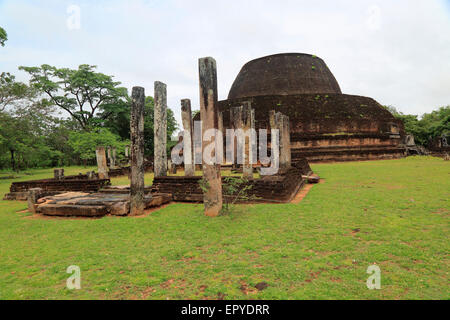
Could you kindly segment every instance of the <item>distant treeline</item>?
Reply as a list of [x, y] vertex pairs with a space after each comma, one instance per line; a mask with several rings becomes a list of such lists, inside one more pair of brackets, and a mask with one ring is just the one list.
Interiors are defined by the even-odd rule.
[[385, 107], [397, 118], [402, 120], [404, 124], [406, 133], [414, 136], [416, 144], [421, 145], [426, 147], [431, 139], [434, 139], [435, 137], [448, 136], [450, 135], [450, 106], [442, 107], [437, 110], [427, 114], [423, 114], [421, 118], [417, 115], [406, 115], [398, 111], [392, 106]]
[[[112, 76], [96, 72], [96, 66], [82, 65], [77, 69], [58, 68], [47, 65], [39, 67], [19, 67], [31, 76], [29, 84], [16, 81], [15, 76], [8, 73], [1, 73], [0, 78], [0, 169], [24, 170], [29, 168], [95, 164], [95, 150], [97, 146], [113, 146], [117, 148], [119, 160], [124, 157], [125, 146], [129, 145], [130, 121], [130, 109], [131, 101], [126, 88], [120, 87], [120, 82], [114, 81]], [[145, 155], [150, 158], [153, 156], [153, 126], [154, 100], [149, 95], [146, 99], [145, 118]], [[178, 127], [172, 110], [168, 109], [168, 150], [171, 146], [170, 138]]]

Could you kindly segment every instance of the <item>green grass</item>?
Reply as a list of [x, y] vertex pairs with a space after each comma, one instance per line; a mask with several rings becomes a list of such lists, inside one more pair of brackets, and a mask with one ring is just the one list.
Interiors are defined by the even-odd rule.
[[[224, 295], [226, 299], [449, 299], [449, 217], [450, 163], [437, 158], [415, 157], [400, 160], [313, 165], [314, 169], [326, 182], [316, 185], [300, 204], [238, 206], [233, 214], [213, 219], [204, 217], [200, 205], [174, 204], [143, 218], [105, 218], [97, 220], [58, 220], [30, 219], [28, 213], [17, 213], [27, 207], [25, 203], [0, 201], [0, 299], [215, 299]], [[76, 265], [81, 266], [82, 290], [72, 291], [65, 288], [67, 266]], [[366, 288], [367, 267], [376, 263], [382, 272], [382, 289], [371, 291]], [[40, 170], [23, 179], [50, 177], [52, 170]], [[259, 293], [251, 287], [264, 280], [270, 287]], [[6, 192], [10, 180], [0, 180], [0, 194]], [[114, 179], [114, 184], [125, 184], [127, 179]], [[65, 170], [76, 173], [81, 169], [70, 168]]]

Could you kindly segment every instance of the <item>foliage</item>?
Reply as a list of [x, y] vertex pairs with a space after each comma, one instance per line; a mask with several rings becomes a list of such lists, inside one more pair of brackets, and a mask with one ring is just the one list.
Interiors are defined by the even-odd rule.
[[7, 33], [1, 26], [0, 28], [0, 44], [3, 48], [4, 46], [6, 41], [8, 40]]
[[57, 165], [62, 154], [53, 148], [46, 140], [47, 135], [54, 123], [54, 119], [51, 115], [51, 110], [48, 106], [40, 104], [39, 102], [34, 102], [25, 106], [17, 107], [7, 112], [0, 112], [0, 168], [9, 166], [14, 170], [40, 166], [48, 166]]
[[402, 120], [404, 124], [406, 133], [409, 134], [414, 135], [416, 143], [420, 145], [427, 146], [430, 139], [444, 135], [450, 135], [450, 106], [443, 107], [429, 114], [425, 114], [420, 118], [416, 115], [406, 115], [397, 111], [393, 106], [387, 106], [386, 109], [392, 113], [396, 118]]
[[223, 194], [223, 204], [222, 214], [228, 214], [232, 211], [233, 207], [237, 201], [247, 202], [256, 200], [256, 196], [249, 194], [253, 187], [249, 180], [243, 177], [226, 177], [223, 179], [224, 183], [222, 184]]
[[[19, 69], [28, 72], [31, 76], [30, 82], [34, 88], [44, 93], [48, 96], [48, 102], [68, 112], [73, 119], [75, 119], [83, 130], [89, 131], [91, 127], [107, 119], [114, 114], [118, 105], [122, 107], [127, 95], [127, 89], [118, 86], [122, 83], [113, 81], [113, 77], [93, 71], [97, 67], [85, 64], [79, 66], [77, 70], [73, 70], [68, 68], [58, 68], [45, 64], [40, 67], [20, 67]], [[101, 117], [96, 117], [98, 111], [101, 113]]]
[[15, 82], [15, 76], [4, 72], [0, 74], [0, 112], [6, 110], [7, 107], [23, 106], [24, 104], [28, 103], [36, 97], [36, 92], [25, 84], [20, 82]]
[[78, 132], [74, 131], [69, 133], [68, 145], [72, 147], [76, 155], [85, 163], [90, 162], [91, 164], [95, 163], [96, 157], [96, 148], [99, 146], [109, 147], [109, 146], [117, 148], [117, 155], [119, 161], [123, 159], [125, 146], [129, 145], [130, 141], [121, 141], [119, 137], [105, 128], [98, 128], [88, 132], [82, 131]]
[[[145, 119], [144, 125], [145, 147], [145, 155], [153, 158], [154, 152], [154, 101], [153, 97], [146, 97], [144, 115]], [[175, 146], [178, 143], [170, 140], [173, 134], [174, 134], [178, 127], [177, 123], [175, 119], [173, 111], [169, 107], [167, 110], [167, 152], [169, 156], [171, 148]]]

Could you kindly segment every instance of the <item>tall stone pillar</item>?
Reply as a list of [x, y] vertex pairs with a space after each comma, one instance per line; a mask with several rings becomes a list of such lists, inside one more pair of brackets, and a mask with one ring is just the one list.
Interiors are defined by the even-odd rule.
[[248, 179], [249, 178], [253, 178], [253, 160], [254, 146], [256, 138], [254, 131], [255, 122], [254, 117], [255, 113], [251, 108], [251, 103], [245, 103], [242, 110], [242, 128], [244, 135], [242, 143], [243, 143], [243, 177]]
[[185, 176], [194, 176], [195, 174], [194, 152], [193, 145], [193, 126], [191, 106], [191, 102], [189, 99], [181, 100], [182, 119], [184, 131], [183, 142], [183, 152], [185, 172]]
[[[218, 128], [217, 105], [218, 98], [217, 83], [217, 76], [216, 61], [210, 57], [199, 59], [200, 104], [200, 108], [203, 133], [203, 139], [208, 130]], [[222, 166], [216, 161], [213, 163], [208, 163], [205, 159], [205, 151], [213, 142], [215, 145], [216, 155], [218, 148], [217, 142], [218, 140], [215, 135], [210, 142], [203, 140], [202, 144], [203, 152], [203, 181], [205, 184], [204, 196], [205, 216], [217, 217], [222, 209], [223, 200], [222, 197], [222, 184], [220, 168]], [[222, 138], [220, 142], [223, 143]]]
[[290, 128], [289, 117], [278, 112], [272, 110], [270, 113], [270, 122], [271, 128], [279, 130], [279, 146], [280, 150], [279, 155], [279, 167], [281, 171], [285, 171], [291, 167], [291, 151], [290, 132]]
[[98, 173], [99, 179], [108, 179], [108, 173], [106, 156], [106, 152], [104, 147], [97, 147], [96, 152], [96, 156], [98, 168]]
[[242, 129], [243, 125], [242, 120], [243, 106], [238, 106], [240, 107], [234, 107], [230, 109], [230, 123], [231, 129], [233, 129], [235, 133], [235, 136], [233, 136], [232, 147], [235, 149], [231, 152], [233, 152], [232, 167], [233, 169], [237, 169], [240, 163], [239, 162], [243, 160], [243, 154], [238, 154], [239, 150], [238, 145], [240, 142], [239, 137], [236, 136], [236, 131]]
[[130, 215], [135, 216], [143, 214], [145, 209], [144, 196], [144, 172], [145, 174], [144, 165], [144, 116], [145, 94], [144, 88], [140, 87], [133, 87], [132, 94], [131, 119], [130, 123], [131, 139], [131, 177], [130, 200]]
[[[218, 129], [221, 135], [222, 135], [222, 139], [225, 139], [226, 133], [224, 129], [223, 120], [223, 112], [218, 112]], [[221, 164], [225, 164], [226, 162], [224, 154], [222, 154], [222, 160]]]
[[164, 83], [156, 81], [154, 85], [154, 99], [155, 103], [154, 108], [154, 169], [155, 177], [167, 176], [167, 151], [166, 147], [167, 143], [167, 87]]
[[117, 153], [117, 149], [116, 147], [112, 147], [112, 158], [111, 156], [112, 162], [112, 168], [115, 169], [116, 167]]

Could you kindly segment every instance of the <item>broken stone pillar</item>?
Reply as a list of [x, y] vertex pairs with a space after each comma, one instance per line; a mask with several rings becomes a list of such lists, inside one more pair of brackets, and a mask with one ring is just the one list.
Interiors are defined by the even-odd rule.
[[174, 175], [178, 174], [177, 173], [177, 165], [173, 163], [172, 162], [170, 169], [170, 173]]
[[106, 156], [106, 152], [104, 147], [97, 147], [96, 151], [96, 155], [98, 168], [98, 173], [99, 179], [108, 179], [108, 173]]
[[166, 148], [167, 142], [167, 88], [165, 84], [157, 81], [154, 87], [154, 157], [154, 171], [155, 177], [160, 177], [167, 176], [167, 152]]
[[62, 180], [64, 177], [64, 169], [54, 169], [54, 179], [57, 180]]
[[[217, 76], [216, 61], [210, 57], [199, 59], [200, 104], [200, 108], [202, 124], [203, 138], [204, 140], [206, 131], [218, 129], [217, 104], [218, 99], [217, 82]], [[204, 150], [209, 150], [210, 144], [215, 144], [215, 151], [217, 157], [218, 140], [216, 135], [213, 135], [211, 141], [203, 140], [202, 146], [203, 154], [203, 182], [205, 187], [204, 196], [205, 216], [216, 217], [221, 213], [223, 202], [222, 195], [221, 164], [216, 161], [204, 161], [208, 156]], [[223, 147], [223, 140], [220, 139], [221, 147]]]
[[193, 143], [193, 126], [191, 106], [191, 101], [188, 99], [181, 100], [182, 119], [184, 131], [183, 140], [183, 154], [184, 160], [185, 176], [194, 176], [195, 174], [194, 154]]
[[28, 204], [28, 211], [34, 214], [36, 213], [36, 205], [39, 198], [41, 198], [41, 196], [43, 193], [43, 189], [41, 188], [33, 188], [28, 190], [28, 196], [27, 200]]
[[87, 173], [87, 176], [88, 180], [94, 180], [96, 179], [96, 175], [94, 171], [91, 171]]
[[281, 172], [285, 172], [287, 169], [291, 168], [291, 151], [290, 134], [290, 130], [289, 117], [278, 112], [276, 113], [272, 110], [270, 113], [270, 122], [271, 128], [279, 130], [279, 146], [280, 150], [279, 155], [279, 167]]
[[143, 214], [145, 209], [144, 194], [144, 172], [145, 174], [144, 165], [144, 116], [145, 94], [144, 88], [140, 87], [133, 87], [132, 94], [131, 119], [130, 123], [131, 139], [131, 174], [130, 197], [130, 215], [135, 216]]

